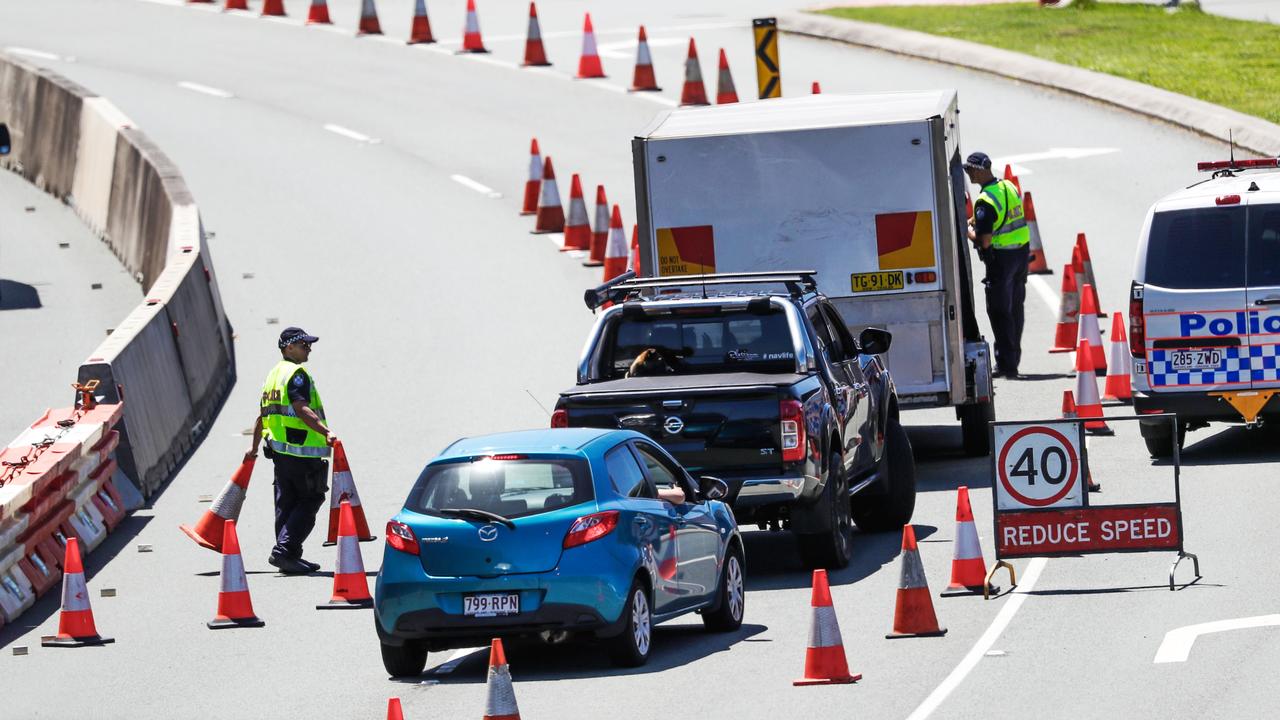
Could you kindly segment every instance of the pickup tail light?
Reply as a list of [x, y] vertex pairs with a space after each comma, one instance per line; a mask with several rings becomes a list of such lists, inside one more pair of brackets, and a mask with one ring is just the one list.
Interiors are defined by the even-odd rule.
[[392, 520], [387, 523], [386, 532], [387, 544], [394, 549], [412, 555], [419, 555], [419, 543], [412, 529], [407, 524]]
[[563, 408], [557, 408], [552, 413], [550, 425], [551, 428], [568, 428], [568, 421], [567, 410]]
[[781, 400], [780, 405], [780, 419], [782, 458], [784, 462], [795, 462], [804, 460], [806, 452], [806, 436], [803, 406], [798, 400]]
[[1136, 282], [1131, 285], [1131, 296], [1129, 308], [1129, 336], [1130, 352], [1133, 357], [1141, 359], [1146, 359], [1145, 336], [1145, 321], [1143, 313], [1143, 286]]
[[620, 511], [610, 510], [580, 517], [572, 524], [563, 541], [563, 548], [567, 549], [589, 543], [607, 535], [617, 527]]

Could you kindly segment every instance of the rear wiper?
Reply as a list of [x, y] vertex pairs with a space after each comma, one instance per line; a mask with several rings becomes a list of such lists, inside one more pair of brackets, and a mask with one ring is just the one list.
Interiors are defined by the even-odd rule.
[[513, 530], [516, 529], [515, 523], [510, 519], [498, 514], [483, 510], [474, 508], [452, 508], [450, 509], [441, 509], [437, 510], [440, 514], [448, 516], [455, 516], [492, 521], [500, 523]]

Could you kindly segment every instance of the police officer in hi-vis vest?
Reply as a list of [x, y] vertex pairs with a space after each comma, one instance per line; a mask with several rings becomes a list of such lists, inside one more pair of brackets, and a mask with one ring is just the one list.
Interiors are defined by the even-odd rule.
[[1011, 181], [997, 179], [991, 170], [991, 160], [986, 153], [973, 152], [962, 165], [971, 182], [980, 186], [980, 192], [973, 203], [974, 215], [969, 221], [968, 235], [985, 265], [986, 273], [984, 280], [987, 310], [994, 334], [995, 377], [1018, 378], [1024, 318], [1025, 289], [1028, 269], [1030, 232], [1024, 216], [1021, 196]]
[[288, 327], [281, 333], [278, 344], [283, 357], [267, 376], [261, 395], [259, 417], [255, 420], [252, 448], [245, 456], [246, 460], [256, 457], [261, 440], [266, 439], [265, 455], [274, 461], [276, 543], [268, 562], [287, 574], [303, 574], [316, 571], [321, 566], [302, 559], [302, 544], [314, 527], [317, 513], [326, 499], [329, 450], [336, 438], [326, 426], [323, 406], [313, 378], [302, 365], [308, 360], [312, 344], [320, 339], [296, 327]]

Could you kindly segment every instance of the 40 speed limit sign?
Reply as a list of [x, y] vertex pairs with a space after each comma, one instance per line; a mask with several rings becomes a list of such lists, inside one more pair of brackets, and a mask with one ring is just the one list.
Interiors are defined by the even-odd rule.
[[1083, 424], [1075, 421], [993, 425], [993, 456], [997, 510], [1035, 510], [1052, 508], [1081, 507], [1085, 504], [1084, 479], [1086, 461], [1083, 452]]

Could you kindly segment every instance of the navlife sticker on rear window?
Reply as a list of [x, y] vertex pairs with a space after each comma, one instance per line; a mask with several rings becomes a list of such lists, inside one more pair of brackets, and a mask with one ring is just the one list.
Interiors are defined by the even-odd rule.
[[657, 229], [658, 276], [673, 276], [716, 273], [715, 249], [713, 226], [708, 225]]

